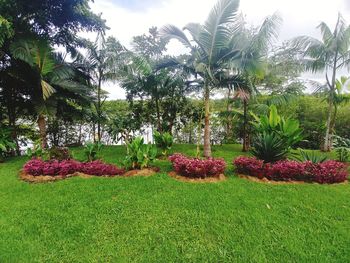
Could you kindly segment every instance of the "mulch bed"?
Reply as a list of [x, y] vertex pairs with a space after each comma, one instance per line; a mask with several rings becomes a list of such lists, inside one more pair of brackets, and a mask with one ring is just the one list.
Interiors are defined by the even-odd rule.
[[191, 178], [183, 176], [180, 175], [173, 171], [168, 173], [169, 176], [179, 181], [185, 182], [198, 183], [213, 183], [223, 181], [227, 179], [225, 175], [224, 174], [220, 174], [220, 175], [216, 177], [198, 178]]
[[161, 169], [154, 167], [156, 168], [150, 168], [139, 170], [132, 170], [128, 171], [122, 175], [105, 175], [99, 176], [89, 175], [82, 173], [77, 172], [73, 174], [71, 174], [64, 176], [59, 175], [53, 176], [46, 175], [34, 176], [27, 173], [22, 170], [19, 173], [19, 178], [24, 181], [26, 182], [33, 183], [42, 183], [53, 182], [63, 180], [69, 178], [78, 176], [82, 178], [103, 177], [122, 177], [143, 176], [151, 176], [157, 173]]
[[[270, 180], [264, 177], [265, 178], [261, 178], [261, 179], [256, 177], [242, 174], [238, 174], [238, 177], [241, 178], [254, 182], [262, 183], [267, 184], [276, 185], [301, 184], [320, 184], [316, 182], [292, 181], [280, 181]], [[335, 183], [335, 185], [343, 184], [347, 184], [349, 182], [347, 181], [340, 183]]]
[[145, 177], [151, 176], [159, 172], [160, 170], [160, 169], [156, 167], [151, 167], [153, 168], [148, 168], [140, 169], [130, 170], [123, 174], [122, 176], [124, 177], [141, 176], [147, 176]]

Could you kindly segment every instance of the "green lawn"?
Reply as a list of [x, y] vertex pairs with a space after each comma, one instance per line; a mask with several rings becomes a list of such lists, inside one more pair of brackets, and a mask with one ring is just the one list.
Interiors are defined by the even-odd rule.
[[[19, 181], [17, 174], [26, 158], [14, 158], [0, 165], [0, 262], [263, 262], [350, 262], [350, 185], [270, 185], [251, 182], [235, 177], [230, 164], [227, 173], [229, 180], [213, 184], [198, 184], [179, 182], [167, 176], [166, 172], [172, 169], [168, 161], [156, 162], [162, 169], [160, 173], [152, 177], [114, 178], [99, 178], [83, 179], [77, 177], [58, 182], [45, 184], [30, 184]], [[226, 145], [214, 148], [214, 155], [224, 157], [229, 164], [235, 156], [239, 155], [240, 146]], [[103, 159], [108, 162], [119, 163], [126, 150], [121, 147], [108, 147], [103, 150]], [[194, 155], [195, 146], [177, 145], [175, 150]], [[75, 158], [84, 158], [81, 150], [74, 149]]]

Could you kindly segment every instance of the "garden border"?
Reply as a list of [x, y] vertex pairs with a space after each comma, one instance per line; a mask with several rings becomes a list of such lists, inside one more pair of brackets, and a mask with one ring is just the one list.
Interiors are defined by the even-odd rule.
[[195, 183], [213, 183], [222, 182], [226, 180], [227, 180], [227, 176], [223, 175], [225, 174], [221, 174], [217, 177], [213, 177], [199, 178], [192, 178], [183, 176], [178, 174], [174, 171], [170, 171], [172, 172], [168, 172], [168, 175], [178, 181], [184, 182]]

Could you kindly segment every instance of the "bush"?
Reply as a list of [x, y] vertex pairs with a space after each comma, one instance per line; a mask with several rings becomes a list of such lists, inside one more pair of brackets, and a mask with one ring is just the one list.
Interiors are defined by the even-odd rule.
[[100, 176], [103, 175], [120, 175], [124, 173], [124, 170], [117, 167], [116, 165], [106, 164], [100, 161], [96, 161], [83, 163], [73, 160], [66, 160], [60, 161], [56, 160], [44, 161], [40, 159], [32, 159], [25, 164], [23, 169], [27, 173], [34, 176], [46, 175], [55, 176], [59, 175], [64, 176], [78, 172], [84, 173], [84, 174]]
[[103, 146], [104, 145], [100, 142], [93, 143], [89, 142], [91, 143], [86, 143], [84, 147], [84, 151], [88, 162], [94, 161], [98, 158], [98, 154], [101, 150]]
[[140, 137], [136, 137], [131, 143], [127, 143], [127, 155], [124, 161], [124, 166], [128, 169], [141, 169], [150, 167], [155, 159], [157, 155], [157, 150], [155, 146], [153, 145], [148, 144], [144, 144], [144, 139]]
[[172, 163], [174, 171], [179, 174], [186, 177], [197, 178], [216, 177], [224, 173], [226, 166], [226, 162], [222, 159], [217, 159], [211, 158], [205, 159], [189, 158], [181, 154], [175, 154], [171, 156], [170, 155], [169, 159]]
[[162, 133], [162, 134], [156, 131], [153, 135], [155, 142], [156, 146], [161, 150], [163, 156], [167, 156], [168, 155], [168, 151], [170, 151], [173, 144], [173, 138], [171, 134], [169, 133]]
[[29, 158], [33, 158], [46, 159], [47, 157], [47, 152], [46, 150], [42, 148], [40, 140], [38, 140], [34, 143], [33, 148], [29, 148], [26, 150], [26, 154]]
[[337, 156], [337, 160], [341, 162], [345, 162], [349, 161], [350, 155], [350, 139], [339, 137], [341, 136], [333, 136], [333, 145], [335, 148], [335, 149]]
[[11, 134], [9, 129], [2, 127], [0, 127], [0, 163], [6, 155], [12, 150], [14, 150], [16, 145], [15, 144], [13, 140], [11, 138]]
[[296, 161], [304, 162], [309, 161], [313, 163], [321, 163], [326, 161], [327, 160], [327, 156], [319, 154], [315, 151], [307, 151], [300, 149], [299, 150], [299, 155], [295, 155], [294, 159], [298, 160]]
[[277, 109], [274, 105], [270, 105], [270, 111], [269, 116], [263, 116], [259, 117], [255, 116], [256, 121], [252, 123], [254, 127], [255, 131], [255, 137], [253, 141], [253, 149], [252, 151], [253, 155], [263, 160], [267, 163], [285, 159], [290, 150], [298, 143], [302, 140], [302, 131], [299, 126], [299, 122], [295, 120], [289, 119], [285, 119], [278, 114]]
[[327, 161], [320, 163], [313, 163], [310, 161], [302, 162], [283, 160], [272, 164], [270, 163], [266, 163], [253, 157], [238, 157], [233, 162], [236, 172], [260, 178], [264, 177], [270, 180], [279, 181], [295, 181], [316, 182], [322, 184], [340, 183], [346, 181], [348, 176], [346, 165], [340, 162], [334, 161]]
[[57, 160], [61, 161], [66, 160], [70, 160], [72, 157], [68, 148], [66, 147], [61, 147], [53, 146], [53, 147], [49, 149], [49, 159], [52, 160]]

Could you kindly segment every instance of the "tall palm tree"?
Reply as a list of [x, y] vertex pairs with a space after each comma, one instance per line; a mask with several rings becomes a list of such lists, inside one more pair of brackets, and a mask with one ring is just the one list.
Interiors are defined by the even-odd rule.
[[333, 102], [336, 95], [336, 87], [337, 73], [339, 69], [348, 67], [350, 64], [350, 26], [347, 25], [340, 13], [336, 25], [333, 31], [330, 28], [324, 21], [316, 28], [320, 29], [322, 37], [321, 41], [309, 36], [301, 36], [296, 38], [291, 41], [291, 48], [298, 50], [301, 52], [306, 70], [313, 72], [324, 72], [327, 84], [327, 88], [328, 114], [326, 124], [326, 131], [322, 150], [326, 151], [330, 151], [332, 146], [332, 121], [335, 111]]
[[[37, 115], [37, 120], [42, 148], [47, 148], [47, 122], [46, 118], [48, 114], [53, 113], [57, 107], [57, 103], [63, 103], [69, 98], [77, 100], [81, 99], [85, 96], [88, 96], [88, 91], [84, 82], [86, 82], [86, 77], [79, 76], [78, 71], [71, 64], [67, 63], [62, 55], [53, 51], [48, 42], [42, 39], [26, 39], [14, 42], [10, 47], [11, 53], [14, 58], [22, 61], [29, 65], [29, 72], [17, 72], [15, 78], [22, 80], [26, 79], [28, 81], [21, 81], [27, 86], [27, 90]], [[28, 75], [34, 75], [29, 78]]]
[[215, 77], [216, 73], [221, 70], [221, 63], [226, 61], [236, 56], [239, 52], [230, 48], [229, 44], [233, 33], [230, 29], [229, 25], [234, 22], [239, 5], [239, 0], [219, 0], [210, 13], [207, 19], [203, 25], [190, 23], [183, 29], [191, 34], [191, 40], [187, 38], [186, 34], [180, 29], [172, 25], [168, 25], [162, 28], [161, 33], [167, 39], [177, 39], [186, 47], [190, 49], [193, 57], [193, 67], [196, 73], [203, 79], [204, 85], [204, 99], [205, 117], [204, 140], [204, 157], [211, 157], [210, 132], [210, 94], [211, 88], [217, 87], [219, 82]]
[[[158, 132], [163, 132], [164, 124], [162, 123], [161, 108], [162, 99], [168, 94], [168, 96], [176, 85], [182, 85], [182, 78], [177, 74], [165, 69], [159, 69], [159, 61], [154, 61], [149, 58], [135, 54], [129, 53], [130, 60], [128, 64], [121, 73], [120, 84], [126, 91], [129, 99], [139, 95], [141, 99], [144, 97], [149, 97], [151, 102], [154, 103], [156, 115], [156, 124]], [[171, 127], [167, 127], [169, 128], [171, 133]]]
[[34, 103], [38, 115], [37, 118], [37, 124], [38, 124], [42, 147], [47, 148], [46, 124], [47, 104], [46, 105], [47, 100], [55, 91], [54, 84], [61, 85], [65, 82], [62, 81], [71, 79], [72, 74], [71, 70], [63, 64], [56, 63], [53, 51], [47, 41], [40, 39], [36, 39], [34, 40], [19, 40], [13, 43], [10, 48], [12, 54], [14, 58], [21, 60], [27, 63], [33, 71], [31, 72], [20, 72], [17, 77], [21, 79], [21, 74], [34, 74], [34, 83], [27, 83], [26, 85], [34, 87], [31, 91], [31, 98]]
[[86, 73], [91, 76], [90, 86], [94, 87], [96, 91], [96, 100], [94, 104], [97, 115], [97, 138], [100, 142], [102, 135], [101, 124], [103, 117], [103, 113], [102, 109], [106, 95], [106, 93], [102, 89], [102, 84], [109, 81], [116, 81], [119, 75], [119, 70], [123, 60], [124, 54], [126, 54], [126, 50], [114, 37], [108, 37], [106, 40], [103, 33], [99, 33], [94, 43], [86, 41], [85, 45], [87, 49], [87, 53], [85, 56], [79, 53], [76, 58], [75, 65], [80, 68], [83, 68]]

